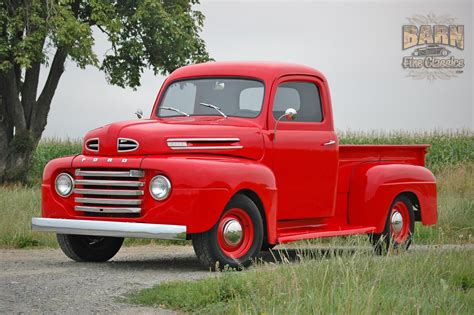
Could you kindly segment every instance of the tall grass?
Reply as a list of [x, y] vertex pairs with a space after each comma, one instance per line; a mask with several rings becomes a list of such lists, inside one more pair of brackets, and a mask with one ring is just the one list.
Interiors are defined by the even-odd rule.
[[63, 156], [79, 154], [82, 148], [81, 141], [79, 140], [69, 139], [63, 140], [51, 138], [40, 142], [33, 156], [31, 168], [29, 173], [28, 182], [32, 185], [36, 185], [40, 183], [42, 178], [43, 170], [47, 163], [51, 160]]
[[291, 256], [281, 251], [283, 264], [276, 265], [270, 264], [258, 266], [245, 273], [224, 273], [211, 278], [195, 281], [164, 283], [131, 295], [128, 300], [132, 303], [164, 307], [201, 314], [374, 314], [471, 314], [474, 307], [474, 269], [472, 265], [474, 258], [474, 251], [449, 251], [432, 250], [425, 252], [411, 252], [385, 257], [376, 257], [372, 254], [364, 251], [322, 252], [318, 251], [295, 252], [301, 263], [284, 263], [291, 260]]
[[32, 217], [39, 216], [41, 212], [40, 203], [40, 188], [28, 188], [17, 186], [11, 186], [7, 187], [0, 187], [0, 214], [2, 219], [0, 221], [0, 247], [10, 247], [21, 248], [35, 246], [56, 246], [55, 237], [52, 233], [33, 233], [30, 226]]
[[417, 224], [415, 231], [415, 241], [426, 243], [450, 243], [461, 242], [474, 243], [474, 162], [464, 164], [450, 167], [445, 167], [436, 174], [438, 187], [438, 225], [427, 227]]

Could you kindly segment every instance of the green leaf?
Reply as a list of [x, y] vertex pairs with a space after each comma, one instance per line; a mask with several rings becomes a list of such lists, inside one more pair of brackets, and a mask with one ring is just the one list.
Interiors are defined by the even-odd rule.
[[[0, 3], [0, 71], [4, 71], [13, 66], [18, 66], [22, 69], [29, 69], [36, 61], [47, 65], [58, 46], [66, 50], [69, 58], [82, 68], [88, 65], [95, 66], [104, 71], [109, 82], [118, 86], [135, 88], [140, 85], [141, 75], [145, 69], [151, 69], [157, 74], [166, 74], [183, 65], [210, 60], [203, 41], [200, 36], [205, 16], [200, 12], [193, 9], [200, 1], [192, 0], [182, 0], [164, 1], [158, 0], [114, 1], [92, 0], [83, 1], [77, 0], [55, 1], [31, 0], [19, 2], [8, 1]], [[111, 49], [100, 59], [94, 52], [94, 29], [105, 33]]]

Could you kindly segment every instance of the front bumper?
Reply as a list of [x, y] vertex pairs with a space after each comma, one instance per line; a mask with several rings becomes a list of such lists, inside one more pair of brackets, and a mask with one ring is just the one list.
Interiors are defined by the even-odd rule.
[[63, 234], [102, 236], [117, 237], [144, 238], [174, 240], [186, 240], [186, 226], [180, 225], [154, 224], [143, 223], [123, 222], [88, 220], [60, 219], [46, 218], [32, 218], [32, 230], [42, 232], [53, 232]]

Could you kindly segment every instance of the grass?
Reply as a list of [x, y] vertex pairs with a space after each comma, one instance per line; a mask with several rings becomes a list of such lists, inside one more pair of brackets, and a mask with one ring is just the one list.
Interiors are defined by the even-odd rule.
[[137, 292], [128, 297], [128, 302], [151, 306], [158, 306], [196, 313], [217, 314], [377, 314], [382, 313], [395, 314], [471, 314], [474, 304], [474, 251], [451, 251], [431, 250], [427, 252], [410, 252], [384, 257], [377, 257], [365, 251], [346, 252], [335, 256], [308, 252], [300, 254], [301, 263], [263, 264], [244, 273], [233, 273], [225, 272], [204, 280], [181, 282], [170, 282]]
[[[415, 239], [417, 243], [433, 244], [440, 243], [472, 243], [474, 235], [474, 173], [474, 135], [466, 131], [448, 134], [437, 133], [405, 134], [397, 133], [389, 134], [373, 133], [369, 134], [353, 133], [342, 134], [341, 141], [345, 143], [431, 143], [433, 147], [427, 157], [428, 165], [436, 174], [438, 182], [439, 206], [439, 223], [433, 227], [424, 227], [417, 223]], [[56, 157], [80, 152], [81, 145], [79, 141], [71, 140], [62, 141], [52, 139], [41, 142], [34, 157], [30, 180], [30, 184], [26, 187], [18, 186], [8, 186], [0, 187], [0, 214], [2, 218], [0, 222], [0, 247], [19, 248], [38, 246], [57, 246], [54, 235], [46, 233], [32, 233], [30, 229], [31, 217], [40, 216], [40, 192], [39, 185], [43, 168], [48, 161]], [[157, 241], [128, 239], [126, 245], [155, 243]], [[345, 242], [345, 239], [334, 239], [326, 242]], [[174, 242], [158, 242], [162, 244], [169, 244]]]
[[56, 158], [69, 155], [75, 155], [80, 153], [82, 149], [82, 145], [80, 140], [69, 139], [63, 140], [52, 138], [41, 141], [37, 148], [34, 155], [33, 155], [31, 168], [29, 174], [28, 180], [29, 184], [33, 186], [41, 183], [42, 176], [44, 168], [49, 161]]
[[0, 246], [7, 247], [22, 248], [36, 246], [56, 246], [55, 237], [49, 233], [32, 233], [30, 227], [31, 217], [40, 215], [40, 188], [27, 188], [18, 186], [0, 187], [0, 212], [2, 219], [0, 222]]
[[415, 241], [419, 243], [437, 244], [448, 243], [474, 243], [474, 163], [472, 162], [463, 166], [461, 165], [450, 167], [446, 167], [441, 171], [436, 174], [438, 186], [438, 225], [426, 227], [418, 223], [415, 228]]

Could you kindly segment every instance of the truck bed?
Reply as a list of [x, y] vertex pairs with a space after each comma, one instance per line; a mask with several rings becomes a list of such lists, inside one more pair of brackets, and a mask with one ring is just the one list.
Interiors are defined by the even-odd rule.
[[425, 157], [427, 149], [431, 145], [423, 144], [419, 145], [339, 145], [339, 155], [340, 167], [350, 164], [365, 162], [390, 162], [423, 166], [425, 165]]
[[[336, 211], [336, 218], [342, 219], [346, 216], [349, 206], [349, 197], [351, 181], [355, 170], [359, 166], [366, 163], [373, 164], [384, 164], [388, 163], [401, 164], [405, 164], [421, 166], [425, 166], [425, 156], [430, 145], [423, 144], [419, 145], [339, 145], [339, 167], [337, 188]], [[343, 221], [335, 224], [342, 224], [347, 221]]]

